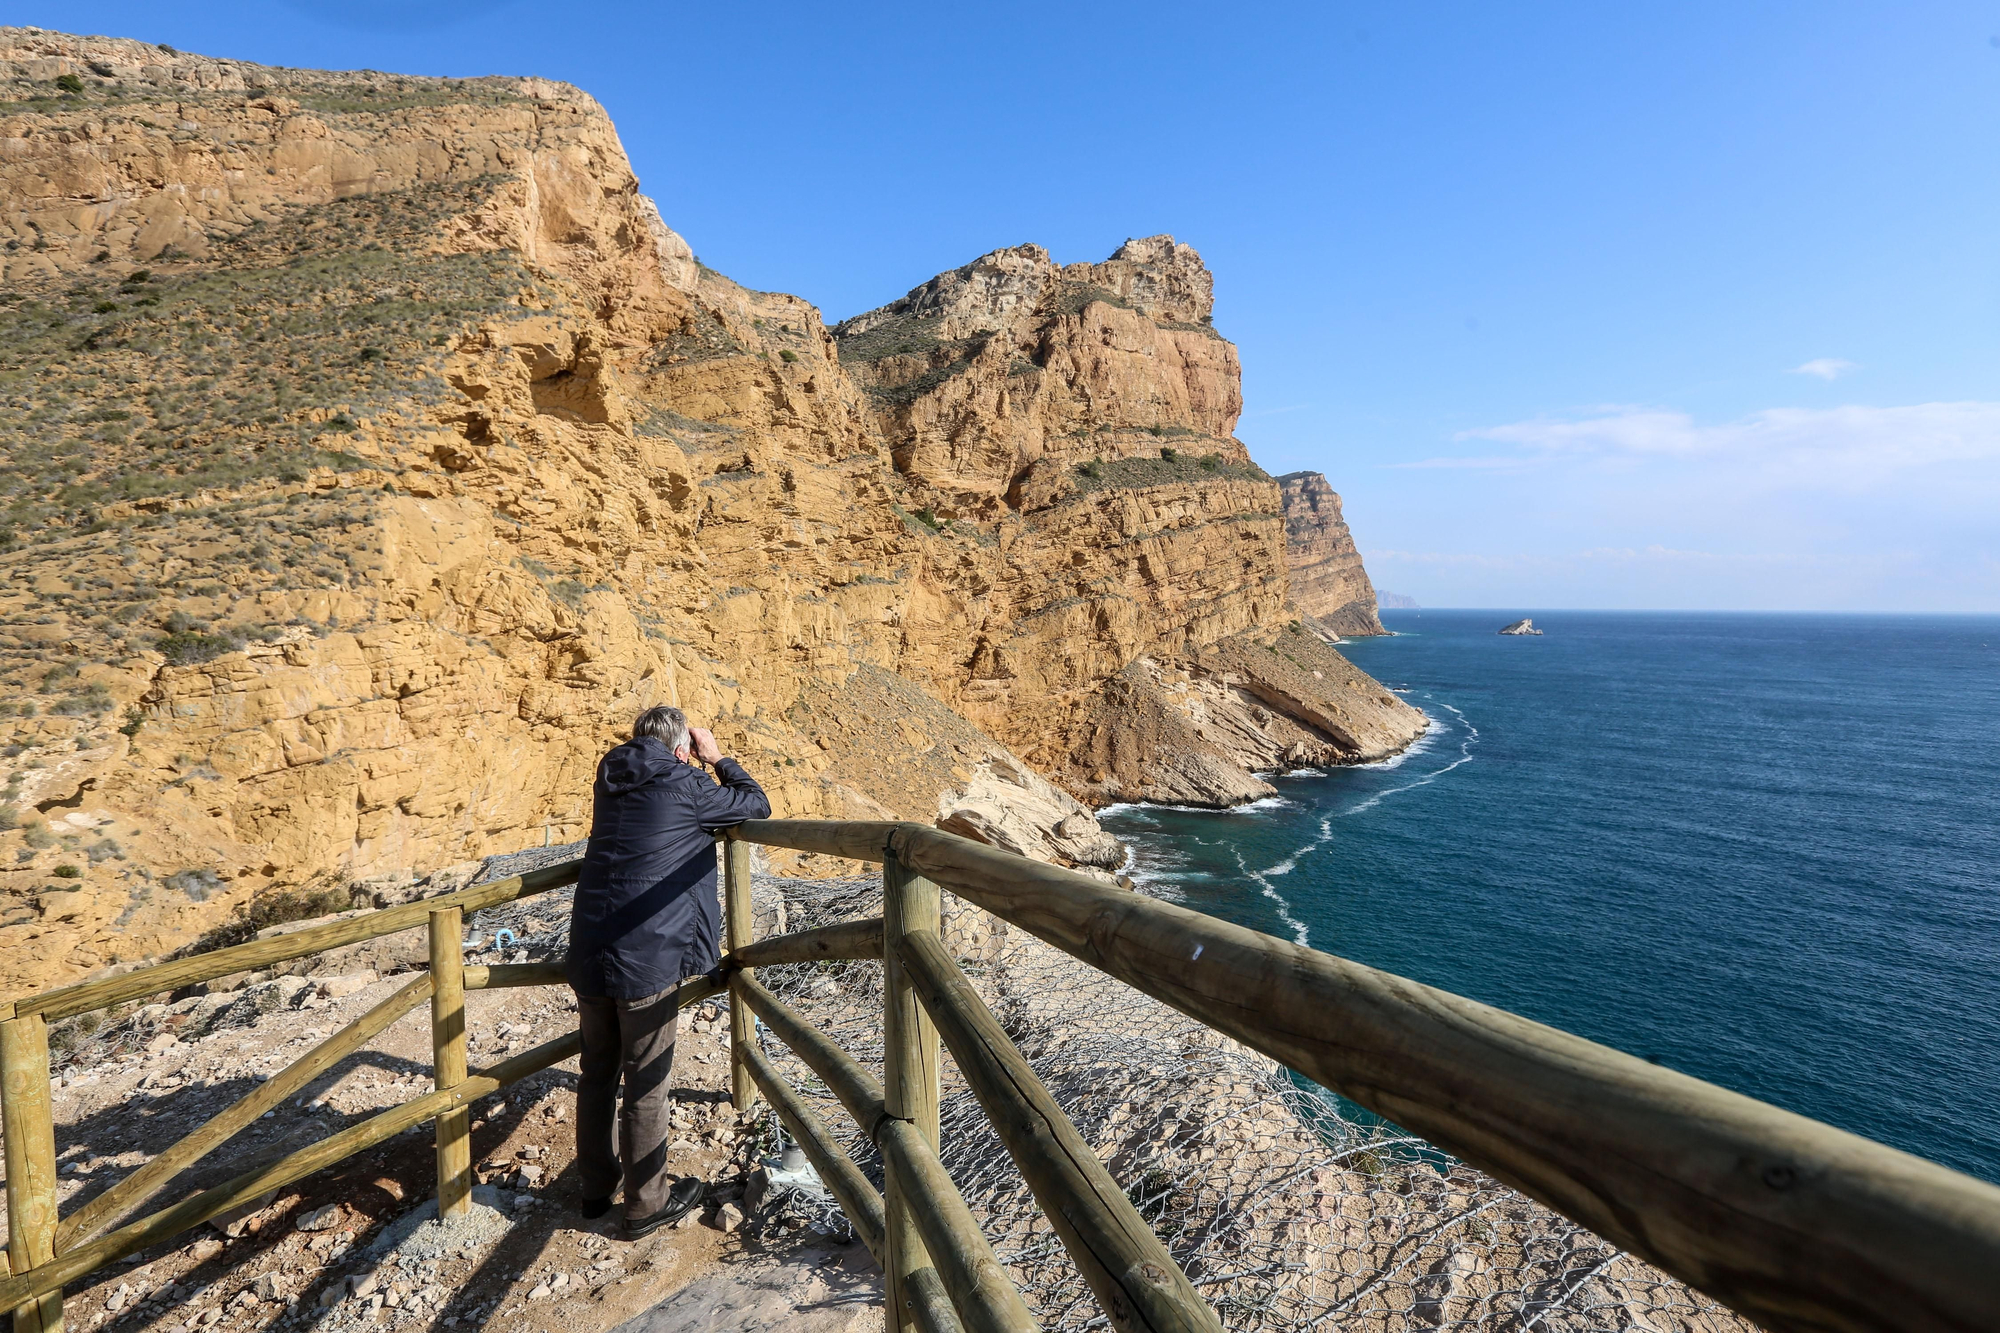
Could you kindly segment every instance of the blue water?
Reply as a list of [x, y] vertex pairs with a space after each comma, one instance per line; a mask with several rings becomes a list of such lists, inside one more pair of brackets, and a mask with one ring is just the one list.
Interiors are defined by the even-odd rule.
[[1513, 613], [1384, 612], [1395, 637], [1351, 642], [1343, 651], [1435, 720], [1428, 738], [1389, 764], [1277, 779], [1279, 798], [1228, 814], [1117, 807], [1104, 823], [1134, 845], [1135, 871], [1152, 891], [1213, 914], [1485, 1001], [1998, 1182], [2000, 1178], [2000, 617], [1890, 617], [1684, 613], [1532, 612], [1544, 638], [1498, 637]]

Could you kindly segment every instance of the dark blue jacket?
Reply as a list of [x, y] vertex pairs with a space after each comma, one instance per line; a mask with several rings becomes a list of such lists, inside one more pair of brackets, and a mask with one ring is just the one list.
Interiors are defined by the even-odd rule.
[[759, 786], [735, 761], [724, 757], [715, 767], [720, 786], [699, 767], [678, 761], [664, 743], [648, 736], [618, 745], [600, 762], [594, 787], [593, 824], [574, 899], [566, 975], [578, 995], [631, 999], [653, 995], [714, 967], [719, 958], [714, 832], [748, 819], [769, 817], [770, 804]]

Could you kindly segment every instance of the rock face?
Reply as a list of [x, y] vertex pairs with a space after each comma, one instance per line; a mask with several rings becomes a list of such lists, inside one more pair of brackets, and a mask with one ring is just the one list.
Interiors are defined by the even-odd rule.
[[1079, 728], [1079, 741], [1057, 777], [1098, 803], [1131, 800], [1221, 808], [1270, 795], [1274, 789], [1256, 773], [1367, 762], [1395, 754], [1426, 728], [1428, 719], [1355, 667], [1333, 647], [1334, 631], [1309, 618], [1276, 629], [1237, 635], [1178, 654], [1143, 655], [1107, 685]]
[[1517, 636], [1539, 636], [1544, 632], [1534, 627], [1531, 619], [1525, 618], [1509, 624], [1497, 632], [1502, 635]]
[[[1248, 770], [1361, 759], [1398, 748], [1423, 729], [1422, 716], [1378, 688], [1368, 696], [1382, 715], [1352, 729], [1322, 729], [1326, 716], [1267, 701], [1239, 717], [1260, 737], [1235, 748], [1209, 739], [1192, 694], [1160, 693], [1160, 679], [1262, 681], [1274, 636], [1289, 633], [1343, 680], [1360, 674], [1311, 633], [1298, 638], [1296, 603], [1301, 540], [1316, 589], [1360, 586], [1339, 602], [1331, 632], [1380, 632], [1365, 574], [1322, 477], [1306, 502], [1322, 509], [1292, 524], [1285, 491], [1257, 467], [1232, 433], [1242, 405], [1235, 349], [1212, 330], [1212, 280], [1193, 249], [1166, 236], [1129, 241], [1105, 263], [1057, 266], [1038, 245], [997, 251], [834, 328], [842, 364], [867, 391], [898, 469], [931, 520], [945, 526], [992, 522], [999, 547], [988, 586], [969, 605], [970, 670], [929, 678], [942, 697], [1089, 802], [1145, 799], [1218, 806], [1254, 799], [1270, 790]], [[1231, 669], [1203, 664], [1219, 650], [1231, 656]]]
[[[1163, 237], [1130, 242], [1103, 264], [1057, 266], [1037, 246], [994, 252], [830, 333], [802, 299], [749, 291], [701, 266], [642, 194], [603, 110], [576, 88], [534, 79], [444, 80], [270, 69], [122, 41], [0, 28], [0, 266], [0, 449], [10, 466], [0, 547], [0, 677], [9, 697], [0, 858], [0, 997], [178, 946], [255, 902], [325, 900], [366, 884], [584, 835], [595, 758], [651, 703], [686, 706], [757, 773], [783, 815], [938, 818], [1029, 854], [1104, 870], [1118, 862], [1086, 806], [1143, 792], [1224, 805], [1262, 790], [1248, 769], [1359, 758], [1408, 742], [1424, 720], [1333, 656], [1292, 604], [1281, 491], [1231, 435], [1241, 402], [1235, 349], [1209, 326], [1211, 277], [1191, 248]], [[1302, 686], [1283, 652], [1322, 674]]]
[[1039, 245], [997, 251], [921, 285], [897, 302], [847, 320], [834, 330], [843, 364], [870, 393], [899, 469], [934, 498], [939, 518], [983, 517], [1047, 509], [1075, 490], [1075, 464], [1158, 457], [1163, 447], [1193, 459], [1213, 455], [1219, 468], [1251, 469], [1246, 450], [1231, 436], [1242, 407], [1236, 349], [1211, 328], [1212, 280], [1193, 248], [1163, 236], [1128, 242], [1105, 263], [1056, 266]]
[[1386, 634], [1378, 618], [1376, 595], [1342, 513], [1341, 501], [1320, 472], [1302, 471], [1280, 476], [1293, 601], [1298, 608], [1340, 634], [1358, 636]]

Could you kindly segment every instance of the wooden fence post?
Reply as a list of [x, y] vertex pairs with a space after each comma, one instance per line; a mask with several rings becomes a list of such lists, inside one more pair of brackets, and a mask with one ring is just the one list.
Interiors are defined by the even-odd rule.
[[[4, 1145], [6, 1165], [10, 1268], [15, 1274], [53, 1260], [57, 1221], [56, 1170], [46, 1022], [38, 1013], [0, 1023], [0, 1114], [4, 1114]], [[62, 1333], [64, 1300], [59, 1289], [13, 1310], [13, 1333]]]
[[[462, 909], [456, 906], [429, 912], [429, 953], [432, 982], [432, 1022], [435, 1091], [444, 1092], [456, 1087], [467, 1078], [467, 1056], [464, 1004], [463, 928]], [[471, 1181], [470, 1108], [461, 1106], [438, 1115], [435, 1122], [438, 1187], [437, 1207], [439, 1219], [464, 1215], [470, 1208]]]
[[[899, 960], [898, 944], [907, 931], [940, 929], [940, 893], [935, 883], [907, 872], [893, 851], [884, 858], [884, 1103], [887, 1116], [912, 1122], [935, 1151], [939, 1145], [939, 1032], [923, 1008]], [[886, 1333], [911, 1333], [916, 1327], [906, 1286], [911, 1275], [932, 1265], [910, 1210], [902, 1174], [885, 1158], [885, 1203], [888, 1297], [886, 1312]]]
[[[724, 872], [726, 919], [726, 948], [733, 951], [750, 945], [754, 934], [750, 843], [730, 838], [724, 842]], [[748, 1111], [756, 1102], [759, 1094], [744, 1052], [756, 1046], [755, 1018], [742, 999], [738, 978], [750, 978], [754, 972], [746, 967], [731, 976], [731, 1069], [733, 1105], [738, 1112]]]

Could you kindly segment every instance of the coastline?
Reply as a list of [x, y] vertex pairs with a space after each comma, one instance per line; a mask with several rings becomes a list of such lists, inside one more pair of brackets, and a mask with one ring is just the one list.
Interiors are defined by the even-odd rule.
[[1370, 764], [1395, 757], [1429, 732], [1431, 720], [1334, 647], [1341, 635], [1303, 615], [1276, 630], [1238, 635], [1176, 655], [1143, 655], [1115, 678], [1104, 699], [1085, 711], [1076, 728], [1083, 739], [1050, 777], [1098, 811], [1124, 803], [1221, 809], [1243, 806], [1274, 794], [1265, 774]]
[[[1125, 874], [1165, 897], [1276, 935], [1292, 931], [1255, 876], [1265, 877], [1317, 947], [1512, 1010], [1989, 1180], [2000, 1181], [1991, 1123], [2000, 1111], [2000, 1017], [1976, 1000], [1999, 984], [1992, 957], [1961, 946], [1998, 930], [1989, 793], [2000, 779], [2000, 677], [1993, 674], [2000, 618], [1664, 612], [1556, 614], [1534, 653], [1495, 636], [1491, 611], [1389, 613], [1411, 632], [1392, 649], [1353, 651], [1436, 719], [1431, 734], [1394, 759], [1276, 782], [1285, 801], [1226, 824], [1167, 809], [1105, 812], [1103, 823], [1135, 850]], [[1334, 838], [1284, 874], [1271, 873], [1316, 837], [1329, 820]]]

